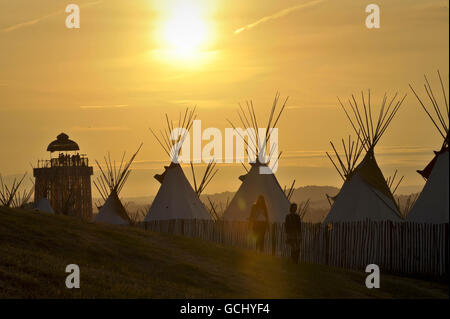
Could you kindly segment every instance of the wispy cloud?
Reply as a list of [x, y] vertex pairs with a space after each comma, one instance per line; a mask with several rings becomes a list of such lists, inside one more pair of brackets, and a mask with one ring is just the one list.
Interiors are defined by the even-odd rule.
[[315, 6], [325, 1], [326, 0], [314, 0], [309, 2], [298, 5], [284, 9], [274, 14], [267, 16], [264, 17], [252, 23], [235, 30], [233, 33], [238, 34], [244, 31], [249, 30], [263, 23], [283, 17], [295, 11], [298, 11], [306, 8]]
[[[0, 30], [0, 32], [5, 33], [11, 32], [21, 28], [28, 27], [36, 24], [42, 21], [55, 16], [65, 13], [65, 12], [64, 8], [63, 10], [59, 10], [54, 12], [34, 19], [27, 21], [19, 23], [13, 25]], [[98, 4], [102, 2], [102, 0], [92, 2], [84, 4], [85, 5], [80, 5], [80, 9], [82, 7], [89, 7]]]
[[79, 107], [82, 109], [107, 109], [124, 108], [129, 106], [125, 104], [120, 104], [118, 105], [84, 105]]
[[74, 131], [97, 131], [101, 132], [106, 131], [125, 131], [129, 130], [129, 127], [125, 126], [112, 126], [102, 127], [88, 126], [86, 127], [78, 126], [76, 127], [72, 127], [71, 130]]
[[224, 107], [228, 106], [231, 102], [226, 100], [218, 99], [198, 99], [194, 100], [186, 99], [184, 100], [170, 100], [169, 102], [174, 104], [181, 105], [184, 107], [189, 106], [204, 107], [211, 108], [215, 108]]
[[286, 109], [291, 110], [296, 110], [315, 109], [332, 109], [336, 108], [335, 103], [322, 104], [320, 103], [313, 103], [315, 104], [304, 105], [300, 105], [286, 106]]
[[1, 32], [5, 33], [9, 32], [25, 27], [31, 26], [36, 24], [51, 17], [58, 15], [64, 12], [64, 10], [60, 10], [35, 19], [20, 23], [10, 26], [1, 30]]
[[[408, 147], [402, 146], [380, 146], [376, 148], [376, 155], [400, 155], [404, 154], [411, 155], [421, 155], [430, 156], [430, 154], [433, 154], [433, 148], [425, 146], [412, 146]], [[283, 157], [288, 158], [301, 158], [322, 157], [326, 158], [325, 152], [330, 152], [330, 149], [326, 149], [322, 150], [292, 150], [283, 152]], [[363, 151], [362, 155], [365, 156], [365, 151]], [[339, 153], [343, 155], [343, 151]], [[335, 154], [332, 151], [331, 154]]]

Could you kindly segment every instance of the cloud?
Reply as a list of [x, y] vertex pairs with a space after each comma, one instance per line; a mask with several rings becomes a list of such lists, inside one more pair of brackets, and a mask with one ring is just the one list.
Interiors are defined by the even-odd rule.
[[296, 110], [315, 109], [332, 109], [336, 108], [335, 104], [333, 103], [322, 104], [320, 103], [313, 103], [315, 104], [303, 105], [298, 105], [290, 106], [286, 106], [286, 109], [291, 110]]
[[13, 31], [17, 29], [34, 25], [44, 20], [49, 18], [60, 14], [64, 12], [62, 9], [61, 11], [57, 11], [35, 19], [20, 23], [16, 24], [6, 28], [2, 29], [1, 32], [5, 33]]
[[197, 99], [195, 100], [186, 99], [182, 100], [171, 100], [167, 102], [171, 103], [184, 106], [195, 106], [198, 108], [202, 107], [211, 108], [215, 108], [226, 107], [228, 106], [230, 102], [226, 100], [218, 99]]
[[[375, 154], [380, 161], [379, 164], [383, 167], [393, 167], [401, 169], [416, 169], [421, 168], [427, 164], [433, 157], [432, 148], [421, 146], [404, 147], [402, 146], [381, 146], [376, 149]], [[324, 168], [331, 167], [325, 152], [328, 152], [334, 158], [336, 157], [333, 152], [328, 149], [326, 150], [295, 150], [283, 152], [283, 155], [280, 161], [280, 167], [305, 167]], [[365, 151], [363, 151], [358, 162], [362, 160], [365, 155]], [[344, 156], [343, 152], [339, 152], [340, 156]], [[301, 161], [301, 165], [299, 165], [299, 161]]]
[[125, 131], [129, 130], [129, 127], [125, 126], [117, 126], [99, 127], [94, 127], [90, 126], [86, 127], [76, 126], [78, 127], [72, 127], [71, 130], [76, 131], [100, 131], [98, 132], [107, 131]]
[[[0, 30], [0, 32], [5, 33], [11, 32], [21, 28], [28, 27], [36, 24], [42, 21], [55, 16], [65, 13], [65, 10], [59, 10], [52, 13], [27, 21], [19, 23], [16, 24], [5, 28]], [[102, 0], [98, 0], [100, 1], [91, 2], [84, 5], [80, 5], [80, 9], [82, 7], [89, 7], [98, 4], [102, 2]]]
[[257, 21], [235, 30], [233, 33], [238, 34], [244, 31], [249, 30], [263, 23], [283, 17], [291, 13], [292, 12], [315, 6], [326, 0], [314, 0], [309, 2], [305, 3], [299, 5], [284, 9], [274, 14], [267, 16], [264, 17], [258, 20]]
[[433, 1], [427, 2], [418, 2], [415, 4], [415, 8], [419, 10], [437, 10], [441, 11], [448, 10], [449, 7], [448, 0], [442, 0], [444, 1], [439, 1], [431, 2]]
[[84, 105], [79, 107], [82, 109], [106, 109], [123, 108], [128, 107], [128, 105], [122, 104], [118, 105]]

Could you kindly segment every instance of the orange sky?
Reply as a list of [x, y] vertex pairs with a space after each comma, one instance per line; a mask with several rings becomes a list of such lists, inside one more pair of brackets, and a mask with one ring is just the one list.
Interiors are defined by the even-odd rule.
[[[371, 87], [374, 104], [380, 101], [385, 91], [408, 93], [407, 99], [376, 149], [377, 159], [386, 177], [396, 169], [405, 177], [404, 185], [424, 185], [415, 170], [423, 168], [432, 157], [432, 150], [440, 147], [441, 139], [407, 87], [409, 81], [421, 87], [424, 72], [435, 80], [435, 70], [440, 69], [448, 86], [449, 33], [448, 1], [391, 0], [375, 2], [381, 7], [381, 29], [371, 31], [365, 27], [365, 8], [371, 1], [342, 0], [338, 1], [208, 0], [187, 1], [115, 0], [74, 0], [81, 8], [81, 28], [69, 30], [65, 26], [65, 2], [58, 0], [0, 0], [0, 159], [0, 173], [8, 176], [31, 170], [29, 164], [48, 156], [45, 151], [47, 144], [63, 131], [78, 142], [91, 159], [101, 159], [108, 150], [118, 159], [125, 149], [130, 153], [143, 141], [144, 145], [123, 196], [142, 196], [155, 194], [160, 184], [151, 175], [161, 172], [168, 160], [147, 128], [163, 128], [162, 119], [165, 112], [174, 117], [187, 106], [197, 105], [197, 113], [204, 125], [222, 129], [229, 126], [225, 119], [237, 120], [237, 103], [252, 98], [261, 120], [266, 117], [276, 90], [290, 96], [288, 107], [279, 124], [280, 145], [283, 155], [277, 175], [282, 186], [296, 179], [298, 186], [311, 184], [341, 186], [341, 180], [324, 153], [330, 149], [328, 142], [350, 134], [351, 128], [337, 102], [336, 95], [344, 98]], [[236, 190], [243, 170], [240, 165], [219, 165], [220, 171], [206, 192]], [[185, 32], [185, 41], [177, 40], [177, 32]], [[251, 26], [238, 34], [234, 31], [246, 26]]]

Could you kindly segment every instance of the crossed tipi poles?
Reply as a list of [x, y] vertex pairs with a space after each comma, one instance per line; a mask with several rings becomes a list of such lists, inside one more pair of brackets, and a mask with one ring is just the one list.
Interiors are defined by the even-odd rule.
[[25, 206], [29, 201], [34, 191], [34, 183], [32, 181], [32, 186], [28, 189], [25, 187], [23, 187], [23, 183], [27, 175], [27, 172], [20, 178], [15, 178], [11, 184], [6, 183], [0, 173], [0, 206], [10, 208], [20, 208]]
[[424, 77], [425, 81], [424, 86], [426, 94], [429, 100], [428, 107], [426, 101], [421, 98], [410, 83], [409, 86], [424, 111], [433, 124], [436, 129], [442, 138], [443, 142], [441, 146], [441, 150], [447, 148], [449, 144], [449, 127], [450, 117], [449, 106], [446, 92], [444, 83], [441, 76], [439, 69], [437, 72], [444, 106], [438, 102], [437, 96], [434, 92], [429, 80], [425, 74]]
[[[261, 127], [258, 122], [254, 105], [252, 100], [246, 102], [245, 107], [240, 103], [237, 112], [240, 123], [243, 127], [247, 127], [248, 137], [247, 141], [245, 138], [236, 127], [236, 126], [232, 121], [228, 120], [227, 121], [239, 135], [247, 147], [245, 150], [251, 164], [252, 163], [266, 164], [272, 159], [274, 151], [278, 145], [274, 143], [270, 144], [272, 134], [278, 123], [281, 116], [285, 109], [289, 97], [286, 97], [279, 108], [281, 94], [277, 92], [273, 101], [269, 116], [265, 128], [263, 136], [260, 131]], [[267, 160], [266, 152], [269, 145], [270, 149], [270, 153]], [[281, 156], [282, 152], [280, 152], [276, 160], [277, 162]], [[248, 171], [244, 165], [244, 168]]]
[[[96, 160], [96, 163], [100, 171], [100, 175], [94, 182], [95, 186], [102, 198], [104, 203], [103, 205], [99, 206], [99, 212], [97, 215], [96, 219], [106, 222], [116, 220], [117, 216], [127, 222], [131, 221], [129, 216], [119, 198], [120, 193], [127, 181], [131, 173], [131, 166], [136, 157], [141, 149], [143, 144], [142, 143], [128, 161], [125, 160], [126, 152], [124, 152], [119, 165], [117, 165], [116, 161], [111, 160], [110, 152], [104, 159], [104, 167]], [[107, 206], [108, 200], [112, 203]]]

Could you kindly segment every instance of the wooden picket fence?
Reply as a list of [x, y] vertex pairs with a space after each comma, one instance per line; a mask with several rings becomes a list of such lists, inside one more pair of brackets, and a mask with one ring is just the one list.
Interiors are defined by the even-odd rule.
[[[349, 269], [364, 270], [368, 264], [377, 264], [382, 271], [407, 275], [419, 275], [441, 279], [448, 279], [449, 241], [449, 223], [439, 225], [402, 222], [394, 223], [389, 221], [379, 222], [366, 221], [362, 222], [336, 223], [331, 225], [303, 223], [301, 233], [300, 261], [308, 263], [322, 264]], [[249, 249], [256, 249], [255, 239], [250, 230], [248, 222], [233, 221], [177, 220], [143, 222], [138, 225], [146, 230], [166, 233], [205, 240], [225, 245]], [[286, 240], [284, 224], [275, 223], [270, 225], [270, 229], [265, 238], [265, 253], [277, 256], [289, 257], [290, 253]]]

